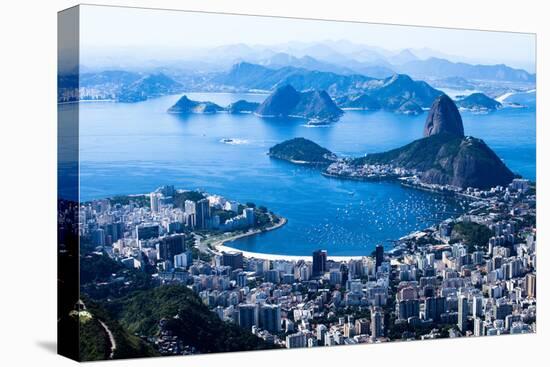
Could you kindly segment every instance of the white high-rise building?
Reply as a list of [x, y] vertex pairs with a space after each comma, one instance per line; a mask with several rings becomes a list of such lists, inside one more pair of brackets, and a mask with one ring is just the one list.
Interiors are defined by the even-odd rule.
[[238, 213], [238, 203], [235, 201], [226, 201], [224, 206], [224, 210], [231, 211]]
[[158, 213], [160, 208], [160, 203], [162, 196], [162, 194], [154, 192], [153, 192], [151, 193], [150, 194], [150, 201], [151, 211], [154, 213]]
[[187, 251], [182, 253], [174, 255], [174, 267], [177, 268], [186, 268], [192, 265], [193, 261], [192, 257], [192, 253], [189, 251]]

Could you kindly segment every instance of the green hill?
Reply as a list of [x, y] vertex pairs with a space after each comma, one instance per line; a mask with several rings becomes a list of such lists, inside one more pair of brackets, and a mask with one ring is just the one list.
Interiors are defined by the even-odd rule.
[[[84, 296], [86, 310], [78, 317], [79, 323], [79, 355], [81, 361], [89, 361], [110, 359], [112, 352], [112, 359], [137, 358], [155, 356], [159, 355], [153, 348], [136, 336], [130, 333], [116, 320], [112, 319], [101, 305]], [[109, 337], [101, 322], [111, 331], [116, 344], [115, 348], [113, 351]]]
[[132, 333], [147, 336], [155, 336], [159, 331], [159, 321], [167, 318], [166, 329], [182, 339], [186, 345], [192, 346], [202, 353], [257, 350], [276, 348], [273, 344], [268, 343], [236, 325], [222, 321], [202, 303], [198, 296], [186, 287], [179, 285], [167, 285], [145, 291], [139, 292], [124, 300], [112, 305], [111, 309], [124, 327]]
[[[142, 271], [125, 268], [105, 255], [89, 254], [81, 257], [81, 296], [86, 308], [79, 316], [74, 310], [69, 321], [80, 324], [80, 359], [85, 360], [100, 360], [109, 358], [111, 351], [111, 344], [107, 333], [101, 323], [105, 324], [112, 333], [116, 343], [113, 359], [159, 355], [152, 345], [144, 341], [147, 338], [156, 338], [160, 330], [160, 320], [165, 320], [164, 331], [168, 331], [182, 340], [185, 345], [190, 346], [200, 353], [269, 349], [277, 347], [234, 324], [220, 320], [217, 315], [206, 307], [197, 295], [184, 285], [172, 285], [156, 286], [149, 275]], [[116, 281], [115, 278], [123, 278], [125, 281]]]
[[352, 165], [377, 164], [389, 164], [398, 167], [417, 170], [423, 182], [431, 184], [446, 185], [451, 185], [462, 188], [473, 187], [484, 189], [500, 185], [505, 185], [511, 182], [514, 176], [500, 159], [482, 140], [471, 137], [462, 137], [444, 133], [441, 133], [414, 141], [402, 147], [382, 153], [369, 154], [364, 157], [352, 160]]
[[332, 152], [305, 138], [299, 137], [282, 142], [270, 148], [269, 153], [270, 156], [276, 158], [289, 161], [293, 163], [309, 164], [314, 165], [322, 165], [329, 164], [336, 160], [336, 156]]
[[457, 101], [456, 105], [461, 108], [473, 111], [493, 111], [502, 108], [502, 104], [495, 100], [482, 93], [474, 93], [466, 97]]

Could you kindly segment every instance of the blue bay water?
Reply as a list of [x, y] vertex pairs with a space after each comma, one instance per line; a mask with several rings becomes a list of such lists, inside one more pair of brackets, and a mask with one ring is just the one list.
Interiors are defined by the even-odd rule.
[[[247, 251], [296, 255], [307, 255], [317, 248], [327, 249], [330, 255], [368, 255], [378, 242], [389, 246], [390, 241], [463, 211], [463, 204], [452, 199], [426, 192], [404, 188], [392, 182], [365, 182], [345, 181], [323, 177], [316, 169], [298, 166], [269, 158], [266, 153], [272, 145], [291, 138], [301, 136], [310, 139], [342, 156], [356, 156], [398, 147], [420, 137], [426, 114], [413, 117], [384, 112], [347, 112], [339, 122], [329, 127], [308, 127], [299, 119], [262, 119], [252, 115], [230, 115], [226, 114], [177, 116], [165, 112], [180, 96], [169, 96], [133, 104], [125, 104], [102, 102], [80, 104], [80, 189], [81, 201], [121, 194], [145, 193], [165, 184], [174, 184], [177, 188], [200, 189], [243, 202], [251, 201], [265, 206], [288, 219], [288, 224], [277, 230], [232, 242], [231, 246]], [[483, 138], [513, 171], [535, 180], [535, 109], [508, 109], [485, 115], [463, 113], [466, 134]], [[263, 101], [265, 95], [221, 94], [203, 94], [189, 93], [191, 99], [212, 101], [222, 105], [241, 99]], [[242, 144], [226, 144], [221, 139], [235, 139]], [[61, 116], [71, 109], [70, 105], [60, 106]]]

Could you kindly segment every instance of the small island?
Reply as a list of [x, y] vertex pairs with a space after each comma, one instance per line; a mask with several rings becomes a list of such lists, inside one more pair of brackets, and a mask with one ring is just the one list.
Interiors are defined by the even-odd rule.
[[230, 114], [248, 113], [254, 113], [260, 104], [256, 102], [251, 102], [244, 100], [239, 100], [239, 101], [229, 104], [226, 108], [227, 112], [232, 113]]
[[327, 165], [337, 160], [337, 156], [332, 152], [305, 138], [299, 137], [278, 144], [270, 148], [268, 155], [271, 157], [288, 161], [295, 164], [316, 165]]
[[299, 92], [290, 85], [285, 85], [276, 89], [258, 108], [255, 113], [260, 117], [271, 118], [287, 118], [289, 117], [300, 118], [308, 120], [308, 124], [325, 124], [337, 121], [342, 116], [343, 112], [334, 102], [326, 92], [317, 90], [304, 92]]
[[455, 102], [459, 109], [474, 112], [482, 113], [487, 112], [491, 112], [502, 108], [502, 104], [495, 100], [482, 93], [474, 93], [470, 95]]
[[224, 108], [212, 102], [202, 102], [190, 100], [185, 94], [179, 99], [177, 103], [168, 109], [168, 113], [181, 114], [212, 114], [217, 112], [224, 111]]
[[342, 116], [343, 112], [325, 91], [316, 91], [298, 92], [291, 85], [286, 85], [277, 89], [261, 103], [240, 100], [223, 107], [209, 101], [196, 101], [189, 99], [185, 94], [166, 112], [176, 114], [212, 114], [220, 112], [224, 112], [234, 114], [249, 113], [253, 113], [260, 117], [267, 118], [295, 118], [306, 119], [308, 124], [313, 125], [322, 125], [337, 121]]

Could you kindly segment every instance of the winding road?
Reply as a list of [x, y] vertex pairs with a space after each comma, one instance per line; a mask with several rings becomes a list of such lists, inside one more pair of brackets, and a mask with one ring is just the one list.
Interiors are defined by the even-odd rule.
[[[109, 359], [113, 359], [116, 348], [117, 348], [116, 341], [113, 334], [109, 328], [102, 320], [98, 319], [97, 319], [100, 324], [103, 328], [104, 330], [107, 334], [109, 338], [110, 344], [110, 350]], [[82, 309], [83, 310], [87, 310], [86, 306], [83, 301], [82, 303], [81, 301]]]
[[110, 350], [109, 359], [113, 359], [116, 348], [117, 348], [116, 341], [111, 331], [106, 324], [102, 321], [98, 319], [99, 322], [104, 329], [108, 336], [110, 341], [110, 346], [111, 344]]

